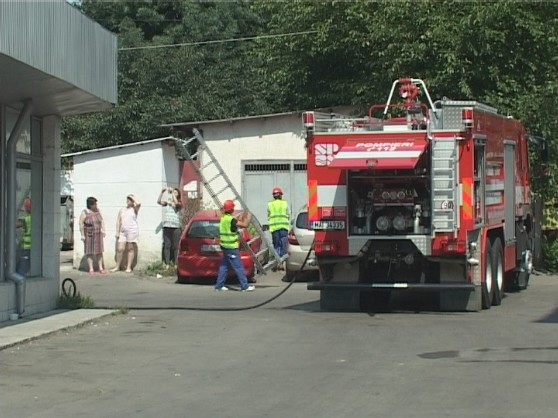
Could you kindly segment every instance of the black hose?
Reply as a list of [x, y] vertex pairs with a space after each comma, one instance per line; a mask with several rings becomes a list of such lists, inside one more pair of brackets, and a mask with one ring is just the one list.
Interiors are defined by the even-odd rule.
[[[245, 307], [229, 308], [217, 308], [209, 307], [211, 308], [201, 307], [182, 307], [178, 306], [160, 307], [134, 307], [126, 306], [125, 309], [136, 310], [178, 310], [201, 311], [218, 311], [222, 312], [233, 311], [242, 311], [255, 309], [270, 303], [279, 297], [290, 288], [304, 268], [309, 258], [314, 247], [314, 242], [313, 242], [300, 268], [295, 273], [285, 288], [280, 291], [279, 293], [267, 300], [257, 304]], [[95, 306], [95, 309], [117, 309], [122, 307], [107, 307]]]

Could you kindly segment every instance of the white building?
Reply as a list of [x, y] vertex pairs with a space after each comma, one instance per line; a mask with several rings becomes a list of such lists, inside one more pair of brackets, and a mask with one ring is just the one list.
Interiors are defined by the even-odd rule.
[[[164, 125], [182, 133], [186, 136], [192, 136], [192, 128], [198, 129], [212, 152], [247, 206], [263, 225], [267, 223], [267, 204], [272, 198], [273, 187], [280, 187], [284, 193], [284, 198], [289, 202], [292, 215], [307, 203], [307, 173], [305, 139], [302, 134], [301, 112], [291, 112], [229, 119], [169, 124]], [[206, 190], [201, 190], [205, 207], [215, 207], [214, 201]], [[210, 166], [203, 170], [205, 179], [210, 179], [217, 173], [214, 166]], [[216, 193], [226, 185], [218, 180], [210, 184]], [[220, 202], [234, 197], [227, 191], [217, 196]], [[202, 168], [209, 160], [202, 150], [200, 164]], [[326, 111], [337, 112], [350, 110], [335, 108]]]
[[106, 231], [104, 259], [108, 268], [114, 266], [116, 243], [116, 221], [119, 210], [126, 206], [126, 196], [132, 192], [142, 203], [138, 216], [140, 230], [138, 247], [137, 268], [143, 268], [152, 263], [161, 260], [162, 238], [162, 222], [163, 208], [156, 203], [161, 189], [166, 186], [179, 188], [180, 178], [180, 162], [176, 156], [175, 141], [168, 138], [160, 138], [138, 142], [62, 155], [65, 158], [73, 158], [74, 222], [74, 241], [73, 266], [77, 268], [84, 266], [84, 250], [80, 234], [79, 221], [80, 215], [85, 207], [87, 197], [91, 196], [96, 198], [105, 222]]
[[[0, 220], [0, 320], [47, 311], [55, 308], [60, 292], [59, 242], [60, 238], [60, 173], [61, 117], [98, 111], [112, 107], [117, 100], [117, 38], [64, 0], [46, 1], [0, 1]], [[21, 220], [30, 215], [33, 221], [25, 224], [30, 226], [30, 248], [23, 247]], [[31, 212], [26, 214], [24, 201], [31, 200]], [[27, 261], [24, 269], [20, 267], [23, 260]]]

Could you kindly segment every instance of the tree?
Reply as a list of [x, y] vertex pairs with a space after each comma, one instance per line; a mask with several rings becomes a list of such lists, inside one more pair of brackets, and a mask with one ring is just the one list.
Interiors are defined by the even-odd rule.
[[[169, 134], [167, 129], [160, 128], [161, 124], [167, 123], [241, 116], [268, 112], [269, 108], [263, 99], [265, 87], [258, 69], [257, 57], [252, 52], [253, 46], [250, 42], [196, 43], [258, 35], [262, 22], [246, 3], [237, 3], [174, 1], [139, 1], [101, 2], [85, 0], [80, 5], [83, 12], [119, 36], [118, 77], [119, 106], [107, 111], [92, 115], [73, 117], [64, 119], [64, 151], [74, 151], [137, 141]], [[160, 46], [185, 43], [192, 44], [188, 46], [164, 47]], [[148, 49], [128, 49], [137, 47], [152, 47]]]

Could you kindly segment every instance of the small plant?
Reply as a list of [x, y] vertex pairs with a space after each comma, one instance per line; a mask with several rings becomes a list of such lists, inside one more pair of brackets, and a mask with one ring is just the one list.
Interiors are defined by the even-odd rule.
[[151, 276], [155, 276], [158, 274], [162, 276], [170, 277], [176, 275], [176, 266], [173, 264], [166, 264], [160, 260], [149, 265], [146, 269], [146, 274]]
[[78, 291], [74, 296], [69, 296], [63, 295], [59, 296], [57, 306], [61, 309], [90, 309], [95, 307], [94, 301], [88, 296], [82, 296]]
[[127, 314], [129, 312], [129, 308], [124, 306], [120, 307], [114, 308], [117, 309], [116, 311], [112, 313], [112, 315]]
[[543, 252], [544, 268], [550, 272], [558, 272], [558, 239], [554, 236], [550, 234], [543, 234]]

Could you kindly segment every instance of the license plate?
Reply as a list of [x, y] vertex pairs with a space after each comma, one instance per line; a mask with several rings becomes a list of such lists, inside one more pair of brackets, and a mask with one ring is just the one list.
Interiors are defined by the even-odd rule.
[[313, 221], [310, 227], [314, 230], [344, 230], [345, 228], [345, 222], [343, 221]]
[[217, 252], [221, 251], [220, 245], [202, 245], [201, 247], [201, 251], [204, 252]]

